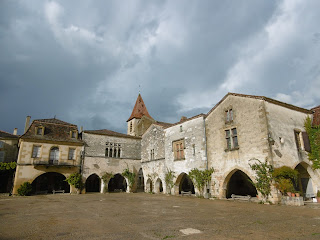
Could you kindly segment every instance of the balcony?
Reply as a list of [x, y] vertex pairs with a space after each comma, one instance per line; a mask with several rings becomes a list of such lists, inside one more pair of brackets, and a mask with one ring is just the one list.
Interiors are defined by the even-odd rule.
[[38, 159], [33, 159], [33, 165], [36, 166], [40, 166], [51, 167], [49, 166], [58, 167], [79, 167], [79, 165], [77, 165], [75, 160], [48, 160], [40, 159], [36, 158]]

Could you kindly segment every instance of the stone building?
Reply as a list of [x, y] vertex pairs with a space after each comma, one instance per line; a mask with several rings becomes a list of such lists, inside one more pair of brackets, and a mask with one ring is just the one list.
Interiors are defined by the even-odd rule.
[[[18, 141], [19, 137], [17, 134], [17, 130], [15, 127], [13, 134], [8, 133], [0, 130], [0, 163], [4, 163], [15, 162], [17, 161], [18, 149]], [[0, 193], [6, 193], [10, 192], [13, 184], [13, 180], [14, 172], [13, 170], [0, 170]]]
[[[129, 185], [126, 179], [122, 176], [122, 172], [127, 168], [138, 176], [138, 173], [141, 167], [141, 138], [139, 137], [123, 134], [104, 129], [102, 130], [86, 130], [82, 132], [82, 139], [85, 143], [84, 152], [83, 170], [82, 172], [85, 183], [85, 188], [86, 192], [103, 192], [104, 187], [104, 183], [101, 179], [105, 173], [110, 173], [114, 174], [114, 178], [108, 183], [108, 190], [112, 192], [115, 191], [129, 191], [128, 187]], [[141, 186], [139, 185], [134, 187], [133, 191], [141, 188]]]
[[30, 117], [28, 116], [26, 120], [25, 133], [19, 138], [19, 151], [15, 176], [13, 194], [17, 194], [17, 190], [21, 184], [27, 181], [33, 184], [33, 193], [51, 193], [54, 191], [59, 191], [70, 192], [70, 186], [64, 180], [71, 174], [80, 171], [81, 164], [81, 153], [83, 149], [83, 143], [81, 139], [79, 139], [77, 126], [54, 118], [52, 119], [45, 119], [33, 120], [32, 124], [29, 127]]
[[[307, 153], [310, 149], [307, 135], [304, 129], [304, 122], [307, 117], [313, 118], [314, 125], [319, 122], [319, 107], [309, 110], [298, 107], [265, 97], [232, 93], [229, 93], [206, 114], [200, 114], [190, 118], [182, 117], [180, 121], [172, 124], [157, 121], [151, 117], [140, 94], [137, 99], [131, 115], [127, 121], [127, 134], [118, 133], [106, 129], [82, 131], [79, 135], [81, 139], [72, 138], [73, 131], [77, 134], [76, 126], [55, 119], [45, 120], [35, 120], [25, 133], [20, 139], [20, 147], [17, 170], [15, 188], [25, 181], [32, 181], [41, 174], [52, 172], [61, 174], [65, 177], [72, 172], [81, 171], [85, 185], [85, 192], [104, 192], [104, 184], [108, 184], [108, 191], [142, 191], [160, 193], [171, 193], [177, 195], [186, 192], [197, 194], [198, 190], [188, 175], [191, 170], [195, 168], [202, 170], [213, 168], [214, 172], [209, 186], [207, 186], [206, 192], [217, 198], [229, 198], [231, 194], [256, 196], [258, 192], [249, 180], [254, 181], [256, 176], [249, 166], [257, 160], [267, 161], [275, 167], [288, 166], [300, 172], [298, 187], [305, 197], [313, 197], [320, 188], [320, 171], [312, 169]], [[128, 180], [121, 175], [126, 168], [136, 174], [136, 182], [131, 190], [128, 186]], [[171, 190], [165, 183], [165, 176], [168, 171], [174, 171], [173, 186]], [[61, 151], [58, 165], [50, 160], [51, 152], [57, 148]], [[66, 158], [71, 149], [75, 149], [75, 160], [70, 164]], [[107, 173], [112, 173], [116, 177], [105, 183], [101, 178]], [[277, 201], [277, 191], [273, 188], [271, 201]], [[61, 131], [51, 126], [62, 126]], [[83, 150], [83, 160], [79, 157]]]

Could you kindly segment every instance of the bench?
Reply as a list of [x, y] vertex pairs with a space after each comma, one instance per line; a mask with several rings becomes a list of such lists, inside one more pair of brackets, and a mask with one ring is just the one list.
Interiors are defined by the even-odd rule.
[[237, 200], [235, 199], [249, 201], [250, 202], [252, 197], [249, 195], [245, 196], [232, 194], [231, 197], [233, 200]]
[[191, 196], [192, 192], [191, 194], [191, 191], [185, 192], [186, 191], [181, 191], [181, 194], [182, 196], [186, 195]]
[[60, 193], [65, 193], [65, 190], [53, 190], [53, 192], [52, 190], [53, 194]]

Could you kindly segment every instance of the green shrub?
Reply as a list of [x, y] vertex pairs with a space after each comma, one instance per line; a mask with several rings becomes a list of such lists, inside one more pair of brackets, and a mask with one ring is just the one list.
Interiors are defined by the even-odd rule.
[[288, 192], [294, 192], [295, 190], [291, 180], [289, 179], [278, 179], [276, 183], [275, 182], [275, 186], [282, 194], [286, 194]]
[[283, 194], [287, 193], [288, 192], [294, 192], [295, 190], [293, 184], [293, 183], [297, 183], [298, 176], [299, 172], [287, 166], [283, 166], [279, 168], [275, 168], [273, 172], [273, 176], [275, 181], [275, 187]]
[[29, 182], [25, 182], [18, 188], [17, 192], [18, 190], [18, 195], [23, 196], [27, 196], [31, 194], [32, 190], [32, 186]]
[[317, 197], [320, 197], [320, 190], [318, 190], [317, 193]]
[[74, 173], [72, 174], [67, 178], [64, 180], [67, 182], [71, 185], [78, 189], [82, 189], [83, 188], [83, 184], [81, 174], [79, 173]]
[[128, 179], [130, 189], [132, 188], [135, 182], [135, 180], [136, 174], [131, 172], [130, 171], [127, 165], [127, 168], [123, 171], [122, 175]]

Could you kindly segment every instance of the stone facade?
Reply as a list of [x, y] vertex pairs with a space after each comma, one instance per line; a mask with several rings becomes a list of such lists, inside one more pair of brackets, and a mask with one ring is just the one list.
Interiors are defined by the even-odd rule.
[[[187, 174], [194, 168], [202, 170], [213, 168], [214, 172], [210, 183], [207, 187], [206, 192], [217, 198], [229, 198], [231, 194], [255, 196], [259, 194], [250, 182], [256, 179], [255, 173], [250, 167], [256, 160], [267, 161], [275, 167], [288, 166], [299, 171], [299, 188], [303, 193], [304, 197], [313, 197], [320, 188], [320, 170], [313, 170], [307, 156], [308, 146], [308, 141], [304, 128], [304, 122], [307, 117], [313, 117], [313, 111], [301, 108], [274, 100], [266, 97], [229, 93], [206, 114], [201, 114], [190, 118], [182, 117], [179, 122], [172, 124], [155, 121], [149, 114], [139, 93], [139, 95], [131, 115], [127, 122], [127, 134], [123, 134], [104, 129], [83, 131], [80, 136], [85, 146], [77, 145], [77, 157], [83, 151], [83, 159], [77, 158], [75, 168], [79, 166], [85, 183], [85, 191], [105, 192], [107, 186], [109, 191], [144, 191], [148, 192], [180, 194], [199, 193], [199, 189], [195, 189], [192, 181]], [[35, 139], [21, 139], [16, 179], [18, 187], [22, 181], [30, 181], [43, 172], [50, 170], [40, 169], [44, 166], [35, 166], [34, 161], [31, 157], [33, 146], [40, 141]], [[41, 152], [46, 162], [50, 150], [56, 143], [44, 138]], [[134, 188], [129, 189], [128, 179], [122, 176], [123, 171], [127, 168], [136, 175]], [[165, 177], [168, 171], [174, 171], [174, 185], [172, 189], [166, 186]], [[65, 158], [68, 150], [73, 143], [58, 143], [61, 150], [61, 158]], [[51, 170], [67, 175], [76, 169], [70, 168], [62, 170], [52, 166]], [[115, 177], [105, 184], [101, 178], [107, 173], [113, 173]], [[271, 201], [279, 201], [277, 190], [273, 189]]]
[[[83, 169], [82, 173], [84, 182], [93, 174], [99, 176], [100, 186], [99, 192], [103, 192], [104, 186], [104, 182], [100, 179], [106, 172], [114, 174], [120, 174], [127, 168], [138, 176], [138, 172], [141, 167], [141, 138], [120, 134], [117, 136], [110, 136], [109, 132], [84, 131], [82, 134], [82, 138], [85, 143]], [[109, 155], [111, 149], [113, 154]], [[114, 150], [116, 150], [116, 154], [114, 154]], [[129, 186], [128, 181], [126, 186]], [[120, 155], [118, 154], [120, 149]]]

